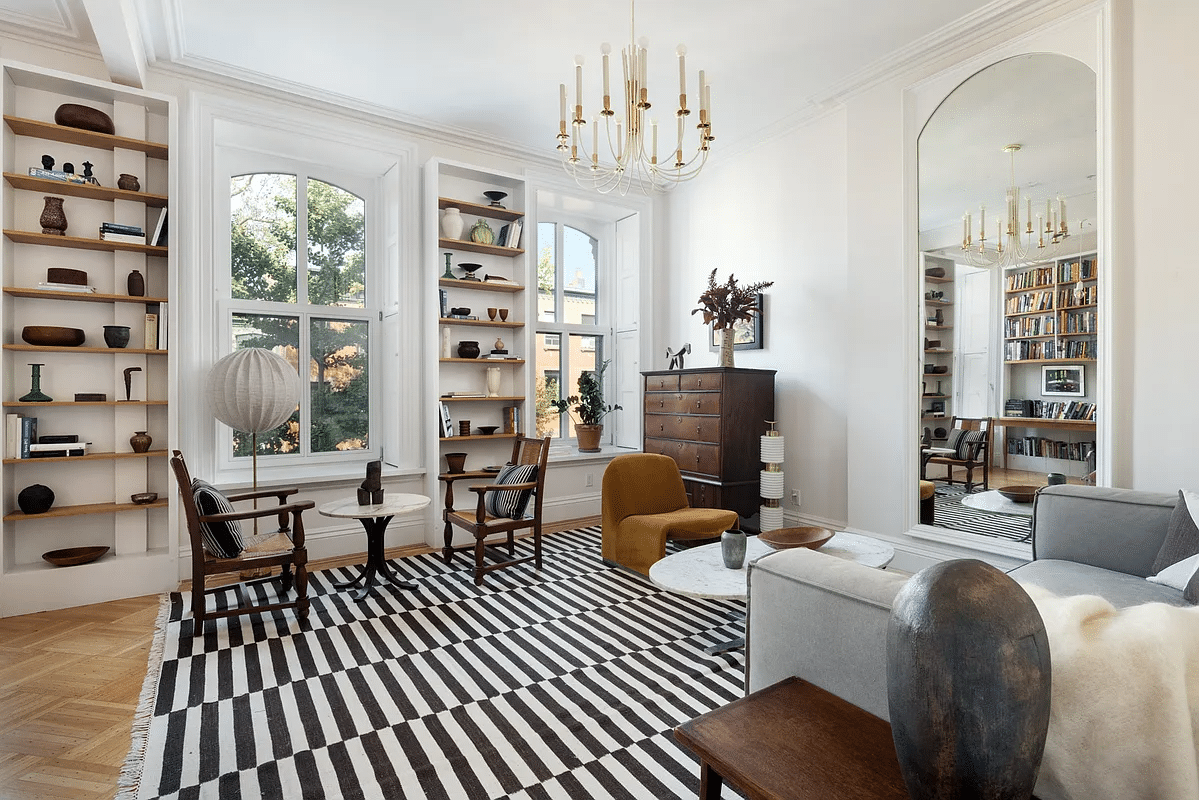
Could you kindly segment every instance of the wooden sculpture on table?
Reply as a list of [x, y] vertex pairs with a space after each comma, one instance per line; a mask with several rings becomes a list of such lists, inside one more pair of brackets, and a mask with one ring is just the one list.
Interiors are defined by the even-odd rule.
[[382, 504], [384, 495], [384, 491], [381, 485], [381, 459], [367, 463], [366, 477], [357, 491], [358, 505]]

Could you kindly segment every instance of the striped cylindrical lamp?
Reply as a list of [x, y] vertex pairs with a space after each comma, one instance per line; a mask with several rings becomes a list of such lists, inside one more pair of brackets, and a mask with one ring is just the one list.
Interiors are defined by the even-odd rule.
[[781, 501], [784, 496], [784, 475], [782, 467], [784, 460], [784, 437], [775, 429], [776, 421], [766, 421], [770, 428], [760, 439], [760, 457], [764, 467], [760, 473], [760, 496], [763, 502], [759, 510], [760, 531], [776, 530], [783, 527], [783, 512]]

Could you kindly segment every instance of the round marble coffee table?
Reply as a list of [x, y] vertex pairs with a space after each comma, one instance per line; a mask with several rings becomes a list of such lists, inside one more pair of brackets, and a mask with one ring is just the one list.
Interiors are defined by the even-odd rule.
[[1033, 503], [1017, 503], [1005, 497], [997, 490], [991, 490], [962, 496], [960, 502], [964, 505], [977, 510], [995, 513], [1031, 517], [1033, 513]]
[[431, 498], [415, 494], [385, 492], [383, 503], [359, 505], [356, 498], [328, 502], [317, 508], [318, 513], [327, 517], [359, 519], [367, 535], [367, 559], [359, 575], [350, 581], [333, 584], [337, 588], [349, 588], [361, 584], [361, 588], [353, 598], [357, 601], [362, 601], [376, 584], [376, 574], [392, 585], [405, 589], [416, 589], [415, 584], [400, 581], [393, 572], [384, 555], [384, 533], [393, 515], [416, 512], [430, 505]]
[[[735, 570], [724, 567], [721, 544], [717, 542], [687, 549], [666, 557], [650, 567], [649, 578], [654, 584], [670, 592], [692, 597], [726, 600], [746, 600], [748, 591], [747, 585], [749, 564], [764, 556], [777, 551], [756, 536], [747, 538], [746, 560], [742, 567]], [[895, 553], [891, 546], [872, 538], [856, 534], [839, 532], [818, 549], [823, 553], [877, 568], [885, 568], [893, 560]], [[707, 653], [714, 654], [744, 646], [744, 638], [738, 638], [704, 648]]]

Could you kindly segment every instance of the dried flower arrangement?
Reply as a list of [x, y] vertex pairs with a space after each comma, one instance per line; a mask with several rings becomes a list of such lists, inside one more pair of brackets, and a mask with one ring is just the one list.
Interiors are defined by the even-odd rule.
[[703, 324], [712, 323], [715, 330], [731, 329], [737, 320], [749, 320], [760, 311], [757, 305], [757, 295], [761, 290], [773, 285], [773, 281], [769, 281], [743, 285], [739, 285], [734, 275], [731, 272], [727, 282], [719, 285], [715, 282], [716, 268], [709, 274], [708, 289], [699, 298], [700, 307], [692, 310], [692, 314], [703, 311]]

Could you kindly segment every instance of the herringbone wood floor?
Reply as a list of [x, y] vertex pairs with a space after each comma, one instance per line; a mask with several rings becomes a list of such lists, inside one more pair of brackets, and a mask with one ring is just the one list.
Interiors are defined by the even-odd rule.
[[[72, 800], [107, 800], [115, 795], [120, 771], [130, 746], [132, 723], [143, 681], [160, 598], [155, 595], [80, 607], [0, 619], [0, 800], [31, 800], [35, 798], [68, 798]], [[311, 563], [312, 570], [362, 563], [364, 554]], [[598, 524], [598, 517], [557, 523], [551, 529], [557, 531]], [[430, 551], [424, 545], [389, 549], [386, 556], [392, 558]]]

